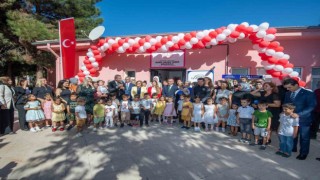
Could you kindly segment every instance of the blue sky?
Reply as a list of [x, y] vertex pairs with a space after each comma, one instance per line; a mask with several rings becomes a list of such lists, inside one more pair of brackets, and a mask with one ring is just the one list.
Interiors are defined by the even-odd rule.
[[104, 19], [103, 26], [107, 27], [104, 36], [113, 36], [173, 32], [182, 32], [196, 30], [201, 30], [221, 27], [233, 23], [249, 22], [249, 24], [259, 24], [263, 22], [269, 22], [271, 27], [296, 26], [315, 26], [320, 25], [320, 0], [268, 0], [266, 1], [258, 0], [171, 0], [104, 0], [97, 4], [102, 13], [101, 15]]

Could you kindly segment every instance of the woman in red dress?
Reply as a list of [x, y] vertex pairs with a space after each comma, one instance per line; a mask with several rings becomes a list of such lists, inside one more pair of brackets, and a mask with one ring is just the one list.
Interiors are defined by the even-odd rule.
[[150, 86], [147, 90], [147, 91], [151, 98], [153, 93], [154, 93], [158, 94], [158, 98], [160, 98], [162, 94], [162, 90], [159, 85], [158, 82], [159, 81], [153, 80], [152, 85], [153, 86]]

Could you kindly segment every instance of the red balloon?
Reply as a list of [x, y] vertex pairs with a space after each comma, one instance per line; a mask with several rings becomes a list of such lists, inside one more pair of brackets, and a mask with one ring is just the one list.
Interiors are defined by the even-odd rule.
[[295, 66], [293, 64], [289, 63], [288, 63], [283, 67], [288, 68], [293, 68]]
[[118, 42], [119, 46], [120, 46], [124, 45], [122, 44], [125, 43], [125, 40], [123, 39], [119, 39]]
[[246, 26], [242, 25], [238, 25], [236, 28], [237, 31], [242, 32], [246, 32]]
[[247, 27], [245, 31], [245, 33], [250, 34], [253, 32], [253, 28], [251, 27]]
[[101, 62], [103, 57], [101, 55], [97, 55], [93, 57], [95, 58], [97, 62]]
[[282, 75], [278, 78], [281, 80], [282, 80], [288, 77], [290, 75], [286, 74], [280, 74]]
[[280, 46], [276, 47], [274, 50], [277, 52], [283, 52], [284, 51], [284, 47]]
[[275, 71], [270, 74], [272, 77], [277, 77], [277, 78], [281, 76], [281, 72], [277, 71]]
[[251, 41], [253, 42], [251, 43], [258, 44], [264, 40], [262, 39], [255, 39]]
[[108, 40], [112, 39], [108, 37], [106, 39], [105, 37], [105, 42], [108, 42]]
[[91, 50], [97, 50], [99, 48], [96, 46], [92, 45], [91, 47], [90, 45]]
[[157, 49], [161, 47], [163, 45], [159, 42], [158, 41], [155, 45], [155, 46]]
[[285, 66], [288, 62], [288, 60], [286, 59], [279, 59], [277, 63], [278, 64]]
[[127, 42], [131, 39], [128, 37], [127, 36], [124, 40], [126, 41], [124, 42]]
[[232, 33], [231, 31], [230, 37], [234, 38], [238, 38], [240, 34], [238, 31], [233, 31]]
[[91, 62], [87, 59], [86, 58], [83, 62], [85, 63], [83, 64], [91, 64]]
[[165, 37], [164, 36], [161, 40], [162, 45], [165, 45], [168, 41], [169, 40]]
[[187, 41], [191, 41], [189, 40], [193, 37], [188, 33], [186, 35], [185, 33], [184, 40]]
[[80, 82], [82, 82], [84, 79], [84, 77], [79, 77]]
[[215, 30], [217, 34], [221, 34], [223, 30], [219, 28]]
[[294, 77], [290, 78], [293, 79], [298, 82], [300, 81], [300, 78], [298, 77]]
[[197, 32], [193, 31], [189, 34], [193, 37], [196, 37], [196, 33]]
[[278, 60], [272, 57], [268, 59], [268, 62], [271, 64], [275, 64], [279, 61]]
[[110, 49], [111, 48], [107, 49], [106, 53], [107, 52], [109, 54], [113, 53], [114, 51], [112, 48]]
[[181, 47], [182, 46], [185, 45], [186, 41], [184, 39], [180, 39], [178, 43]]
[[274, 34], [278, 31], [277, 30], [276, 28], [270, 28], [266, 30], [266, 33], [269, 34]]
[[197, 46], [199, 48], [204, 48], [205, 46], [202, 41], [198, 41]]
[[84, 75], [82, 71], [80, 71], [77, 75], [80, 77], [85, 77], [85, 73]]
[[306, 82], [300, 80], [298, 83], [300, 87], [305, 87], [306, 86]]
[[98, 71], [97, 70], [93, 68], [89, 70], [90, 74], [94, 74]]
[[143, 46], [145, 42], [146, 42], [144, 38], [141, 38], [138, 42], [140, 46]]
[[133, 51], [135, 51], [141, 46], [137, 43], [136, 43], [131, 47], [133, 47]]
[[93, 68], [92, 64], [86, 64], [86, 68], [88, 69], [92, 69]]
[[175, 44], [171, 47], [175, 50], [179, 50], [180, 48], [178, 44]]
[[211, 40], [210, 36], [205, 36], [204, 38], [203, 36], [202, 42], [206, 43], [211, 41]]
[[153, 52], [154, 50], [155, 52], [157, 48], [153, 45], [154, 46], [152, 46], [148, 49], [151, 50]]
[[94, 50], [92, 51], [94, 55], [96, 55], [100, 54], [100, 51], [98, 50]]
[[118, 43], [114, 43], [113, 45], [112, 43], [112, 50], [115, 51], [120, 47]]
[[147, 42], [151, 41], [149, 40], [153, 38], [149, 35], [148, 34], [145, 38], [146, 42]]
[[98, 46], [102, 46], [105, 42], [105, 39], [100, 39], [98, 43]]
[[167, 41], [172, 41], [172, 37], [174, 37], [172, 35], [168, 35], [167, 39], [169, 40]]
[[215, 31], [211, 31], [209, 34], [209, 35], [211, 38], [215, 38], [217, 36], [217, 32]]
[[277, 41], [274, 41], [270, 43], [268, 47], [270, 49], [274, 49], [278, 47], [279, 45]]
[[262, 41], [260, 42], [259, 43], [259, 47], [263, 48], [267, 47], [270, 43], [267, 41]]
[[272, 69], [269, 70], [266, 70], [266, 73], [270, 74], [270, 75], [274, 72], [276, 71]]

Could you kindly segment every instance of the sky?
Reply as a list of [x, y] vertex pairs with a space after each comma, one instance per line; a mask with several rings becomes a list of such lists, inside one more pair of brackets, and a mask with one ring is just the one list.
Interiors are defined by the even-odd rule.
[[185, 32], [197, 30], [213, 29], [233, 23], [238, 24], [245, 22], [258, 25], [263, 22], [269, 22], [271, 27], [304, 26], [320, 26], [320, 0], [269, 0], [265, 1], [261, 0], [104, 0], [96, 5], [101, 11], [101, 15], [104, 19], [103, 26], [106, 28], [104, 36], [121, 36], [143, 34], [165, 33], [174, 32]]

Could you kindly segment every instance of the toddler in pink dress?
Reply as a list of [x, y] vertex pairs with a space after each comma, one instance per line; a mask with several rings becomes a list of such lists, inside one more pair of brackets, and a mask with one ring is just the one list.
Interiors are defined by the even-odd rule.
[[52, 108], [51, 110], [52, 104], [52, 99], [50, 94], [46, 94], [45, 97], [45, 99], [42, 105], [43, 111], [44, 111], [45, 119], [46, 127], [50, 127], [52, 116]]
[[164, 123], [165, 123], [169, 122], [167, 121], [170, 120], [170, 125], [172, 125], [173, 117], [176, 116], [177, 116], [175, 108], [173, 101], [173, 98], [172, 97], [168, 97], [168, 102], [166, 104], [163, 115], [164, 117]]

